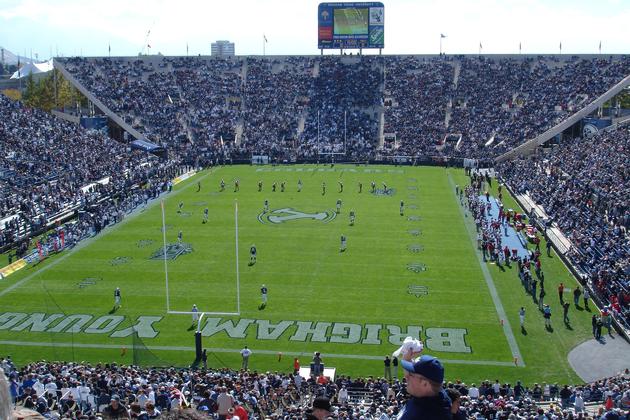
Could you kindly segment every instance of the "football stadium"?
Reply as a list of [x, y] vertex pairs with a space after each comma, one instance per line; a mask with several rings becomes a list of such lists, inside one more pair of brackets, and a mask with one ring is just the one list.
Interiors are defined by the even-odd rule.
[[385, 8], [394, 15], [399, 4], [368, 3], [320, 3], [317, 8], [318, 54], [264, 55], [227, 53], [166, 55], [153, 53], [146, 39], [139, 55], [82, 55], [53, 55], [47, 64], [2, 49], [0, 88], [0, 369], [0, 418], [48, 418], [417, 419], [627, 419], [630, 407], [630, 180], [630, 55], [600, 54], [562, 54], [523, 54], [494, 54], [458, 54], [443, 53], [441, 33], [439, 55], [385, 53]]

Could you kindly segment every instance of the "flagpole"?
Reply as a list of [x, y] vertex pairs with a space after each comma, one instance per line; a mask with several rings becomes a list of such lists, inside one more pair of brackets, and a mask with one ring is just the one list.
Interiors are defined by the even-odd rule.
[[266, 54], [265, 47], [266, 47], [265, 43], [266, 45], [266, 38], [264, 34], [263, 35], [263, 56], [267, 55]]
[[439, 54], [441, 57], [442, 53], [442, 41], [443, 37], [441, 33], [440, 35], [440, 43]]

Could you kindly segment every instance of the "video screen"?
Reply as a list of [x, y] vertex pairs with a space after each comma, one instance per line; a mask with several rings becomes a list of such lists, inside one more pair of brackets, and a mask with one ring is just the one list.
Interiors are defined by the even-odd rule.
[[369, 8], [334, 8], [334, 35], [367, 35], [368, 33]]

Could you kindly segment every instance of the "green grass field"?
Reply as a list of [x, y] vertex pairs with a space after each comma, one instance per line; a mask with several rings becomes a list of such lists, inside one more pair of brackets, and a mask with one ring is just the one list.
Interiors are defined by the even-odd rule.
[[[514, 265], [503, 272], [488, 263], [486, 279], [471, 235], [475, 228], [455, 199], [454, 184], [465, 185], [467, 179], [460, 169], [338, 165], [334, 166], [223, 167], [204, 172], [176, 186], [165, 198], [167, 243], [176, 244], [179, 230], [193, 251], [168, 261], [168, 304], [171, 311], [189, 312], [194, 303], [204, 312], [231, 313], [241, 310], [238, 316], [207, 314], [202, 321], [203, 345], [209, 349], [211, 367], [240, 367], [239, 350], [247, 344], [254, 352], [250, 360], [250, 369], [290, 371], [295, 356], [306, 366], [314, 351], [321, 351], [325, 366], [336, 367], [338, 374], [382, 376], [382, 358], [397, 348], [402, 336], [419, 334], [425, 344], [425, 352], [444, 359], [447, 379], [543, 382], [575, 382], [579, 380], [567, 362], [567, 352], [590, 336], [590, 312], [571, 309], [571, 328], [564, 326], [555, 286], [562, 280], [571, 290], [575, 283], [557, 256], [543, 257], [548, 302], [553, 305], [553, 332], [546, 331], [536, 305], [523, 291]], [[18, 363], [41, 359], [78, 361], [189, 365], [194, 358], [194, 332], [189, 314], [168, 313], [164, 260], [150, 258], [162, 248], [161, 209], [157, 201], [76, 248], [16, 273], [0, 282], [0, 342], [3, 354], [11, 354]], [[238, 203], [238, 225], [240, 288], [236, 276], [235, 205]], [[380, 190], [384, 181], [394, 194], [370, 194], [370, 182], [374, 180]], [[114, 288], [122, 288], [122, 308], [112, 311]], [[526, 335], [519, 330], [518, 308], [526, 307]], [[269, 304], [261, 308], [260, 286], [265, 283], [269, 290]], [[258, 263], [249, 266], [249, 248], [254, 243], [258, 250]], [[346, 252], [339, 252], [341, 234], [348, 237]], [[349, 226], [349, 210], [356, 211], [356, 225]], [[209, 207], [209, 223], [202, 224], [203, 208]], [[339, 215], [334, 214], [336, 199], [344, 201]], [[270, 212], [261, 216], [264, 200], [268, 198]], [[399, 201], [405, 201], [405, 216], [399, 214]], [[240, 179], [240, 191], [234, 193], [233, 180]], [[221, 178], [226, 182], [225, 192], [218, 191]], [[297, 192], [297, 179], [303, 180], [303, 191]], [[142, 343], [131, 335], [135, 325]], [[263, 180], [263, 192], [258, 192], [257, 181]], [[280, 192], [280, 182], [286, 181], [286, 192]], [[491, 286], [497, 289], [496, 299], [491, 298]], [[184, 202], [182, 213], [177, 212], [179, 202]], [[363, 192], [358, 194], [358, 182], [363, 183]], [[271, 192], [272, 183], [277, 182], [277, 192]], [[507, 206], [517, 207], [508, 196]], [[340, 194], [338, 180], [345, 185]], [[328, 186], [322, 195], [322, 181]], [[513, 361], [520, 351], [517, 367]]]

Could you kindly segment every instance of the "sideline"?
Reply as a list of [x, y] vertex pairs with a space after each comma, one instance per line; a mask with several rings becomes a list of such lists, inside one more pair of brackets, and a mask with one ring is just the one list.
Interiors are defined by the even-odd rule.
[[[476, 244], [476, 236], [470, 221], [466, 216], [465, 211], [457, 198], [454, 194], [455, 187], [450, 170], [448, 173], [448, 179], [450, 187], [465, 226], [480, 267], [491, 296], [499, 318], [503, 323], [502, 328], [513, 356], [517, 358], [516, 365], [519, 367], [524, 367], [526, 366], [504, 309], [491, 275], [478, 250]], [[513, 366], [515, 364], [509, 364]]]
[[[120, 349], [123, 344], [116, 345], [108, 344], [69, 343], [63, 342], [55, 343], [2, 340], [0, 345], [8, 345], [34, 347], [76, 348]], [[452, 364], [475, 365], [502, 366], [513, 367], [515, 363], [509, 362], [494, 361], [472, 360], [441, 359], [442, 363]], [[326, 357], [330, 358], [364, 360], [374, 360], [383, 361], [383, 356], [360, 355], [348, 354], [332, 354], [326, 353]], [[150, 350], [162, 351], [195, 352], [195, 347], [177, 346], [143, 346]], [[232, 353], [236, 355], [240, 353], [240, 349], [222, 348], [207, 348], [208, 352], [221, 353]], [[313, 352], [289, 352], [281, 351], [284, 356], [311, 356]], [[275, 350], [255, 350], [255, 354], [260, 354], [277, 356], [280, 351]]]
[[[143, 208], [139, 206], [130, 213], [124, 217], [122, 221], [110, 226], [105, 227], [99, 234], [85, 239], [81, 241], [70, 250], [64, 253], [53, 261], [45, 266], [37, 270], [8, 287], [0, 291], [0, 297], [4, 296], [29, 281], [34, 277], [57, 265], [78, 251], [89, 245], [96, 240], [108, 234], [114, 230], [134, 219], [144, 212], [159, 204], [166, 196], [173, 197], [178, 195], [183, 191], [191, 187], [194, 183], [190, 183], [180, 189], [169, 194], [165, 192], [161, 194], [155, 199], [150, 202], [147, 206]], [[214, 168], [212, 168], [198, 180], [203, 180], [214, 172]]]

